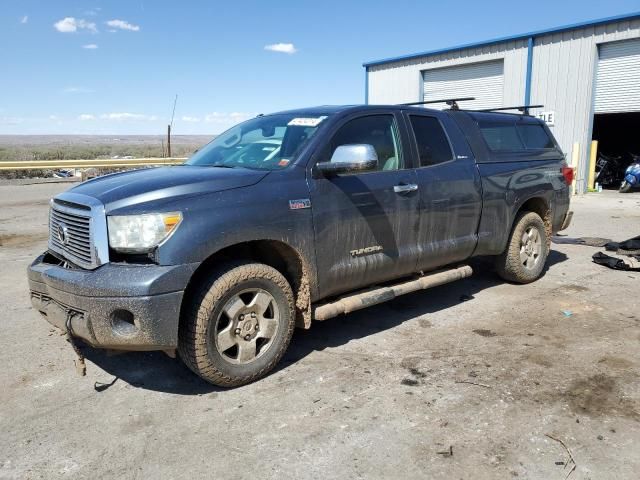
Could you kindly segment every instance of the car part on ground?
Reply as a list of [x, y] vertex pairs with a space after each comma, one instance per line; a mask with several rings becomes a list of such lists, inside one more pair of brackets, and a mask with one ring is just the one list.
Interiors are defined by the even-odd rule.
[[619, 255], [615, 254], [611, 255], [604, 254], [603, 252], [597, 252], [592, 257], [593, 261], [598, 264], [610, 267], [614, 269], [628, 271], [640, 271], [640, 255]]
[[555, 235], [557, 236], [552, 236], [551, 242], [557, 244], [565, 244], [582, 245], [594, 247], [602, 247], [613, 240], [610, 239], [595, 237], [582, 237], [574, 238]]
[[592, 256], [593, 261], [598, 264], [607, 266], [614, 269], [623, 270], [631, 270], [640, 271], [640, 235], [621, 242], [610, 242], [604, 245], [606, 250], [615, 253], [608, 255], [602, 252], [598, 252]]

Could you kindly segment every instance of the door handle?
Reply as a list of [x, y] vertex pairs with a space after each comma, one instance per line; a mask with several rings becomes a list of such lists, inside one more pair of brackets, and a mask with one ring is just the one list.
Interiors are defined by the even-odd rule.
[[416, 184], [401, 184], [399, 185], [395, 185], [393, 188], [395, 193], [404, 193], [416, 191], [418, 190], [418, 185]]

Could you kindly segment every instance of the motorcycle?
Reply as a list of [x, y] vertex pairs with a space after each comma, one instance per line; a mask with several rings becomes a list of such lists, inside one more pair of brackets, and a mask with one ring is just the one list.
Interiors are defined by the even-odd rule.
[[634, 188], [640, 186], [640, 155], [630, 154], [632, 158], [632, 162], [627, 168], [624, 173], [624, 178], [619, 189], [619, 193], [626, 193], [630, 192]]
[[596, 169], [595, 182], [604, 187], [613, 187], [617, 186], [622, 173], [624, 171], [624, 167], [622, 163], [622, 156], [612, 156], [599, 153], [596, 165]]

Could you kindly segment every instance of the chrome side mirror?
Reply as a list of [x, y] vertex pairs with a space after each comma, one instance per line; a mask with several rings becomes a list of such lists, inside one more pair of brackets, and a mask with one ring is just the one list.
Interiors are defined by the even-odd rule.
[[331, 175], [376, 170], [378, 163], [377, 153], [371, 144], [347, 144], [338, 146], [334, 152], [329, 162], [323, 162], [316, 164], [316, 168], [325, 175]]

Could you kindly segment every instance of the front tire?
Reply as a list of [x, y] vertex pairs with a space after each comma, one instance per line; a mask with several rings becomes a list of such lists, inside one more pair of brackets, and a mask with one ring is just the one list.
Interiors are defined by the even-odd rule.
[[187, 366], [206, 381], [218, 386], [231, 387], [247, 384], [264, 376], [278, 363], [289, 345], [295, 325], [294, 297], [290, 285], [281, 273], [269, 266], [257, 263], [225, 266], [213, 273], [203, 284], [192, 298], [191, 305], [184, 310], [180, 325], [179, 340], [179, 355]]
[[619, 189], [619, 192], [622, 193], [627, 193], [631, 191], [632, 187], [632, 185], [628, 182], [625, 180], [624, 180], [621, 185]]
[[548, 240], [544, 223], [541, 217], [533, 212], [520, 212], [516, 218], [507, 247], [503, 253], [496, 258], [496, 269], [499, 276], [508, 281], [524, 284], [537, 280], [541, 275], [545, 265], [548, 254]]

